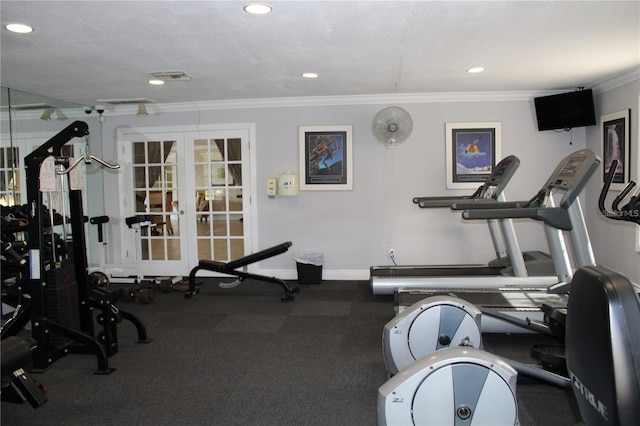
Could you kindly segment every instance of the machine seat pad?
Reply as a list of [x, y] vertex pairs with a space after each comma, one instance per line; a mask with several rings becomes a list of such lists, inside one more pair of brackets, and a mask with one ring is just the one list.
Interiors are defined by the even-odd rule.
[[3, 377], [7, 374], [24, 367], [28, 364], [31, 358], [31, 345], [28, 341], [16, 336], [11, 336], [2, 340], [1, 349], [1, 373]]

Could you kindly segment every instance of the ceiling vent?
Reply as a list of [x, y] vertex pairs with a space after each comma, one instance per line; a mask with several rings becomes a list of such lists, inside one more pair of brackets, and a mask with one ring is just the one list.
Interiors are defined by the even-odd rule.
[[173, 81], [183, 81], [192, 80], [191, 76], [182, 71], [166, 71], [162, 72], [151, 72], [150, 74], [155, 78], [166, 82]]

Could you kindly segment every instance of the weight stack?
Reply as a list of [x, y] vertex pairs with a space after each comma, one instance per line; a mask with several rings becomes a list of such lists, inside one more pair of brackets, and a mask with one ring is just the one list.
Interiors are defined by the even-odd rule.
[[[47, 304], [48, 316], [52, 321], [70, 329], [80, 331], [80, 316], [77, 283], [75, 279], [74, 267], [73, 263], [68, 260], [63, 260], [58, 267], [47, 272]], [[51, 333], [49, 339], [51, 346], [55, 347], [67, 344], [72, 342], [71, 340], [55, 333]]]

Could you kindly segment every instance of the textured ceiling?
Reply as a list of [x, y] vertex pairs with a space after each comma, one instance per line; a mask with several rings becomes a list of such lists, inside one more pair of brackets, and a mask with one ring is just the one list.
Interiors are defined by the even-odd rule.
[[[270, 1], [274, 11], [265, 17], [245, 14], [242, 1], [0, 1], [1, 25], [16, 21], [32, 24], [36, 32], [24, 36], [1, 31], [1, 84], [6, 86], [84, 105], [94, 105], [105, 99], [147, 98], [162, 103], [293, 97], [407, 93], [567, 90], [580, 86], [590, 87], [618, 75], [640, 70], [640, 1], [533, 1]], [[158, 87], [149, 85], [150, 72], [182, 70], [194, 78], [190, 81], [174, 81]], [[468, 74], [464, 70], [477, 65], [486, 67], [484, 74]], [[308, 71], [320, 73], [318, 79], [302, 79], [299, 74]]]

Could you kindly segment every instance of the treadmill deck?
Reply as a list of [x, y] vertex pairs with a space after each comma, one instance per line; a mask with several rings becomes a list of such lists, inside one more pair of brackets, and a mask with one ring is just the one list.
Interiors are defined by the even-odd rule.
[[[544, 315], [540, 307], [544, 304], [560, 309], [565, 309], [568, 302], [568, 294], [553, 294], [537, 289], [518, 289], [518, 291], [511, 289], [476, 288], [472, 289], [467, 288], [435, 289], [418, 289], [411, 288], [405, 289], [399, 288], [394, 294], [394, 307], [396, 315], [415, 303], [432, 296], [441, 295], [451, 295], [467, 301], [478, 307], [492, 309], [522, 319], [529, 318], [533, 320], [543, 321]], [[525, 329], [485, 315], [482, 318], [482, 331], [488, 333], [531, 333]]]

